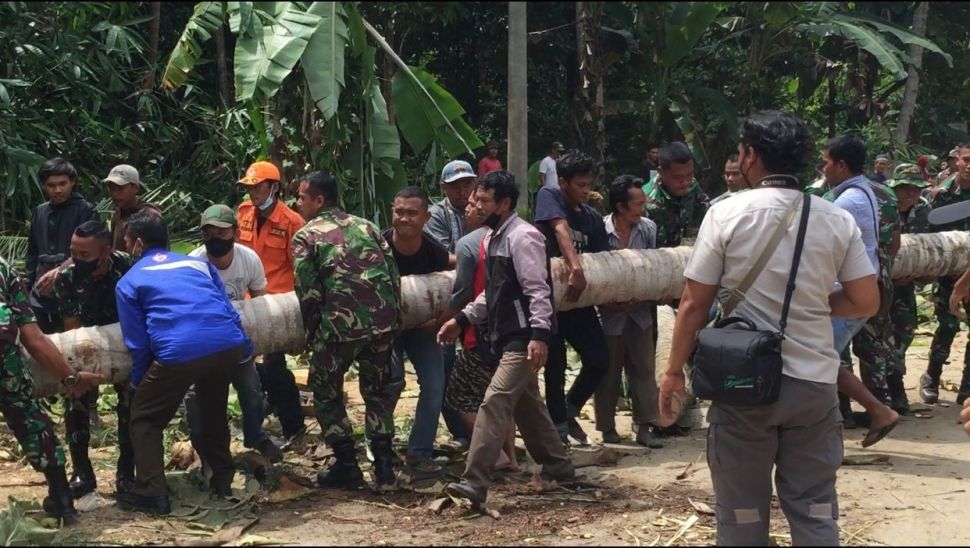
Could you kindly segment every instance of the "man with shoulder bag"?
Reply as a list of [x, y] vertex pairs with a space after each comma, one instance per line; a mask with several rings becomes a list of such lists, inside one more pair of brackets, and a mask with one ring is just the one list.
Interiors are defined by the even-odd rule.
[[[778, 497], [790, 525], [793, 545], [838, 545], [836, 474], [843, 457], [841, 418], [836, 387], [840, 359], [833, 346], [830, 316], [855, 317], [873, 315], [880, 303], [875, 274], [860, 237], [860, 231], [849, 214], [817, 197], [802, 196], [796, 175], [808, 165], [812, 139], [804, 122], [788, 113], [764, 111], [748, 117], [740, 127], [739, 165], [747, 187], [755, 189], [714, 205], [703, 221], [685, 273], [686, 282], [675, 326], [666, 375], [660, 389], [660, 414], [670, 418], [674, 401], [683, 398], [685, 380], [681, 364], [692, 358], [694, 389], [698, 396], [713, 401], [710, 409], [707, 453], [716, 499], [718, 545], [768, 545], [773, 469]], [[704, 329], [715, 296], [725, 309], [724, 320], [714, 328]], [[832, 293], [834, 281], [841, 281], [841, 289]]]

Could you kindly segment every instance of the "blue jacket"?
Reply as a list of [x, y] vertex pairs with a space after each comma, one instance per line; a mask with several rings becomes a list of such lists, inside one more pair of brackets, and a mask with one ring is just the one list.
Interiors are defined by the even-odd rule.
[[136, 388], [154, 360], [163, 366], [180, 364], [245, 344], [250, 355], [253, 350], [252, 343], [243, 330], [240, 317], [229, 301], [217, 270], [208, 261], [171, 252], [161, 248], [148, 249], [116, 285], [116, 302], [124, 341], [132, 356], [131, 385]]

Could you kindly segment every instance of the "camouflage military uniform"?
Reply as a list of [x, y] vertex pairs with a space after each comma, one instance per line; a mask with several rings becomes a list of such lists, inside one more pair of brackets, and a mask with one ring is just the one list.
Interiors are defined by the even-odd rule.
[[[933, 389], [938, 386], [943, 366], [948, 360], [953, 339], [960, 328], [960, 320], [949, 311], [949, 300], [957, 277], [940, 277], [934, 288], [934, 305], [938, 326], [932, 341], [930, 355], [926, 374], [932, 382]], [[931, 200], [932, 207], [936, 208], [964, 201], [970, 200], [970, 190], [960, 188], [953, 177], [940, 184], [941, 191]], [[970, 230], [970, 218], [945, 225], [935, 225], [934, 232], [962, 230]], [[962, 386], [970, 380], [970, 354], [965, 354]], [[965, 310], [970, 318], [970, 306], [966, 306]], [[969, 340], [966, 351], [970, 352], [970, 342]]]
[[[133, 261], [128, 254], [115, 250], [110, 257], [110, 265], [104, 275], [96, 277], [92, 274], [80, 276], [73, 265], [59, 271], [54, 280], [54, 292], [57, 299], [59, 316], [63, 318], [76, 317], [83, 327], [103, 326], [118, 322], [118, 315], [115, 297], [115, 287], [118, 281], [132, 267]], [[90, 470], [88, 451], [90, 436], [90, 413], [96, 410], [100, 390], [96, 387], [79, 398], [65, 400], [65, 428], [76, 476], [85, 466]], [[128, 479], [134, 477], [134, 454], [129, 431], [131, 393], [127, 379], [113, 386], [119, 398], [116, 407], [119, 456], [116, 472], [119, 478]]]
[[17, 343], [19, 327], [36, 322], [28, 302], [28, 291], [25, 283], [4, 259], [0, 256], [0, 367], [0, 411], [23, 449], [32, 467], [40, 472], [65, 467], [64, 453], [54, 433], [51, 421], [33, 397], [33, 382], [29, 362], [19, 349]]
[[688, 235], [688, 230], [693, 229], [694, 235], [708, 209], [709, 199], [695, 179], [692, 183], [687, 194], [681, 197], [673, 197], [665, 190], [658, 176], [643, 186], [647, 199], [646, 206], [648, 217], [657, 224], [657, 247], [676, 247], [681, 245], [682, 238]]
[[[916, 301], [916, 281], [903, 285], [895, 285], [891, 315], [893, 325], [896, 353], [892, 367], [900, 375], [906, 375], [905, 355], [914, 337], [915, 330], [918, 324]], [[915, 234], [931, 232], [931, 228], [928, 219], [928, 215], [932, 208], [928, 200], [920, 197], [916, 204], [907, 212], [900, 212], [901, 232], [905, 234]]]
[[331, 446], [351, 439], [352, 429], [343, 401], [343, 376], [353, 361], [357, 361], [361, 393], [366, 405], [366, 435], [371, 440], [385, 439], [389, 442], [394, 434], [393, 411], [395, 403], [394, 385], [404, 380], [391, 378], [390, 354], [392, 340], [399, 323], [400, 277], [389, 246], [373, 223], [332, 208], [324, 210], [295, 234], [292, 245], [295, 262], [296, 288], [306, 331], [306, 339], [313, 352], [309, 381], [314, 397], [315, 413], [323, 431], [325, 441]]
[[[888, 399], [888, 390], [886, 376], [891, 366], [895, 363], [896, 349], [893, 338], [893, 326], [888, 309], [870, 318], [852, 341], [853, 351], [860, 361], [861, 376], [867, 388], [882, 399]], [[892, 295], [892, 276], [893, 257], [891, 249], [894, 234], [899, 228], [898, 202], [894, 192], [887, 186], [867, 180], [876, 198], [879, 217], [879, 228], [877, 253], [879, 264], [878, 280], [881, 286], [890, 293], [887, 297], [891, 303]], [[823, 198], [832, 201], [837, 197], [830, 191]]]

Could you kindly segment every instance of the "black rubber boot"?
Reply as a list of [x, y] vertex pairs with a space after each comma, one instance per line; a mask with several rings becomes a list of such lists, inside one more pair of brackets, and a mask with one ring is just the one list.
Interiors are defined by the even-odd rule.
[[130, 491], [135, 482], [134, 461], [133, 449], [129, 447], [121, 446], [115, 475], [115, 484], [116, 492], [126, 492]]
[[335, 460], [328, 468], [326, 472], [320, 471], [317, 476], [317, 483], [322, 488], [340, 488], [350, 490], [356, 490], [364, 484], [363, 475], [357, 463], [354, 441], [351, 439], [340, 441], [332, 446]]
[[74, 505], [70, 487], [67, 480], [65, 469], [61, 467], [44, 471], [48, 486], [48, 495], [43, 501], [43, 508], [46, 513], [53, 517], [63, 520], [64, 525], [72, 525], [78, 523], [77, 515]]
[[871, 392], [880, 402], [888, 406], [892, 405], [891, 404], [890, 392], [886, 389], [877, 388], [879, 389], [872, 389]]
[[96, 477], [89, 457], [87, 443], [82, 446], [72, 443], [69, 446], [73, 468], [72, 475], [69, 484], [73, 498], [78, 499], [96, 490], [97, 484]]
[[887, 374], [887, 383], [891, 400], [890, 407], [900, 414], [905, 414], [909, 409], [909, 405], [908, 398], [905, 391], [902, 374], [897, 373]]
[[374, 455], [373, 473], [375, 485], [378, 490], [393, 488], [396, 480], [394, 470], [394, 455], [391, 439], [374, 439], [371, 443], [371, 448]]

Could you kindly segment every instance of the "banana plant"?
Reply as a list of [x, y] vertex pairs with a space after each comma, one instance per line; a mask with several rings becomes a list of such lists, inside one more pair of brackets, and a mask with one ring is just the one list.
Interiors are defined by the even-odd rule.
[[[185, 84], [202, 57], [202, 47], [225, 23], [236, 37], [233, 65], [236, 100], [262, 110], [295, 72], [302, 75], [301, 89], [305, 90], [324, 129], [323, 149], [312, 155], [330, 168], [351, 192], [343, 193], [359, 211], [379, 222], [386, 214], [386, 205], [396, 189], [406, 184], [401, 158], [401, 136], [417, 155], [429, 150], [425, 171], [433, 174], [449, 158], [471, 154], [484, 144], [462, 118], [465, 111], [431, 74], [405, 64], [372, 26], [363, 19], [354, 3], [345, 2], [199, 2], [170, 56], [161, 83], [172, 92]], [[392, 85], [396, 114], [395, 125], [391, 125], [375, 72], [375, 55], [378, 47], [399, 66]]]

